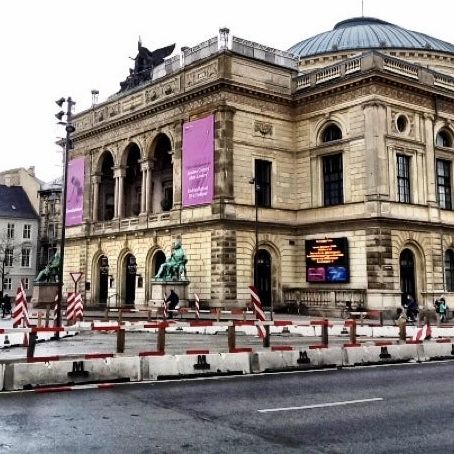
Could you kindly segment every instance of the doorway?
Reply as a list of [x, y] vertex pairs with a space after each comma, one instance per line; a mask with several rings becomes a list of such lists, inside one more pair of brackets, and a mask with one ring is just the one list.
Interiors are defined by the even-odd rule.
[[259, 294], [263, 307], [269, 309], [271, 306], [271, 256], [266, 250], [260, 249], [254, 258], [254, 284]]
[[103, 305], [107, 305], [108, 295], [109, 268], [108, 258], [104, 255], [99, 258], [98, 264], [99, 272], [99, 292], [98, 296], [99, 304]]
[[124, 301], [125, 305], [134, 305], [135, 301], [136, 285], [136, 276], [137, 268], [136, 259], [134, 255], [128, 254], [125, 259], [125, 286]]
[[400, 287], [402, 295], [402, 300], [400, 301], [404, 304], [407, 293], [411, 295], [417, 300], [416, 290], [415, 267], [415, 258], [414, 254], [410, 249], [406, 248], [401, 252], [400, 257]]

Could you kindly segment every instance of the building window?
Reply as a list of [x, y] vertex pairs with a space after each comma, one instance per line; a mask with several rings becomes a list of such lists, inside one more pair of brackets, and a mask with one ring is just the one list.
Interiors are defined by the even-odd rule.
[[448, 249], [445, 254], [445, 279], [446, 291], [450, 292], [454, 292], [454, 253], [452, 249]]
[[13, 252], [14, 252], [12, 248], [6, 248], [5, 251], [5, 266], [12, 267], [13, 265]]
[[408, 125], [408, 120], [406, 116], [401, 114], [402, 115], [398, 115], [395, 121], [396, 127], [396, 128], [400, 133], [404, 133], [407, 129]]
[[14, 224], [8, 223], [7, 228], [7, 237], [8, 239], [12, 239], [14, 238], [14, 234], [15, 226]]
[[323, 156], [323, 166], [324, 198], [324, 206], [329, 206], [341, 204], [343, 203], [343, 173], [342, 154]]
[[29, 248], [22, 248], [21, 259], [21, 266], [24, 267], [30, 267], [31, 249]]
[[262, 207], [271, 207], [271, 173], [272, 163], [269, 161], [257, 159], [255, 161], [255, 192], [256, 202], [257, 206]]
[[48, 236], [49, 240], [53, 240], [55, 237], [55, 224], [51, 223], [49, 223], [48, 228]]
[[23, 281], [24, 288], [25, 290], [29, 290], [30, 286], [30, 283], [29, 278], [24, 278]]
[[23, 239], [30, 239], [31, 237], [31, 225], [27, 224], [26, 223], [23, 227]]
[[446, 160], [436, 159], [437, 185], [437, 189], [438, 201], [440, 208], [445, 209], [452, 209], [451, 192], [451, 162]]
[[406, 203], [410, 203], [410, 157], [403, 155], [397, 155], [397, 175], [398, 197], [398, 202]]
[[329, 124], [324, 130], [322, 134], [322, 142], [329, 142], [339, 140], [343, 139], [342, 138], [342, 132], [338, 126], [334, 124]]
[[3, 283], [3, 290], [11, 290], [12, 288], [12, 278], [4, 278]]
[[442, 129], [437, 133], [435, 142], [437, 146], [442, 147], [452, 147], [453, 143], [453, 141], [451, 133], [444, 129]]

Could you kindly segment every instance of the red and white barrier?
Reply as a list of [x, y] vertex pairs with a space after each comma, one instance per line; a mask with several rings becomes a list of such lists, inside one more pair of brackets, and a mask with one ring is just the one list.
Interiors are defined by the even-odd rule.
[[54, 326], [57, 326], [57, 319], [59, 300], [59, 293], [57, 289], [57, 291], [54, 300], [54, 317], [53, 315], [54, 322]]
[[430, 324], [426, 324], [421, 328], [417, 329], [413, 336], [412, 340], [415, 341], [422, 341], [432, 336], [432, 332]]
[[15, 305], [12, 316], [13, 320], [13, 327], [17, 327], [21, 326], [26, 327], [30, 326], [28, 312], [27, 301], [25, 292], [22, 284], [18, 287], [15, 301]]
[[74, 321], [83, 319], [83, 304], [82, 297], [80, 293], [72, 292], [68, 294], [67, 305], [66, 316], [68, 321]]
[[[261, 301], [256, 288], [253, 286], [249, 286], [250, 293], [253, 306], [255, 314], [257, 319], [261, 321], [265, 321], [266, 319], [264, 311], [263, 312]], [[266, 334], [265, 328], [261, 325], [257, 325], [257, 329], [259, 337], [264, 338]]]
[[200, 302], [198, 294], [194, 293], [195, 303], [195, 314], [197, 319], [200, 319]]

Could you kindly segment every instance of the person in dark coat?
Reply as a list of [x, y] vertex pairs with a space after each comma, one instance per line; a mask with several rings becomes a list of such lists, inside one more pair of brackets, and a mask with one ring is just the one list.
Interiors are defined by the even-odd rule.
[[2, 318], [6, 318], [4, 317], [8, 314], [11, 314], [11, 300], [8, 294], [6, 294], [3, 296], [2, 307]]
[[175, 293], [173, 289], [170, 292], [170, 294], [165, 301], [166, 305], [168, 302], [168, 306], [169, 314], [168, 318], [173, 318], [173, 312], [176, 308], [177, 307], [179, 302], [179, 298], [177, 294]]

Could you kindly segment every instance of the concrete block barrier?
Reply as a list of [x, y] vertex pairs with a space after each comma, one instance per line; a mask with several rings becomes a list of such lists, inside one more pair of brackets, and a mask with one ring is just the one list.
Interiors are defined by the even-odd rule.
[[394, 337], [398, 338], [399, 336], [399, 331], [397, 326], [378, 326], [376, 327], [372, 327], [372, 336], [375, 337]]
[[434, 341], [426, 342], [422, 343], [422, 353], [420, 359], [422, 361], [428, 361], [432, 360], [443, 359], [454, 358], [454, 345], [451, 340], [450, 342], [432, 342]]
[[442, 326], [438, 327], [434, 326], [436, 327], [432, 327], [432, 337], [435, 338], [450, 337], [454, 337], [454, 328], [452, 327], [444, 327]]
[[348, 366], [371, 364], [390, 363], [418, 361], [422, 351], [422, 347], [421, 344], [400, 344], [378, 345], [366, 345], [362, 344], [359, 346], [348, 346], [344, 347], [344, 364]]
[[361, 336], [372, 337], [373, 333], [373, 327], [369, 326], [363, 326], [357, 325], [356, 330], [358, 336]]
[[315, 331], [314, 326], [291, 325], [290, 325], [288, 328], [289, 333], [294, 334], [298, 334], [302, 336], [309, 337], [314, 337], [315, 335]]
[[269, 371], [286, 370], [301, 370], [320, 367], [323, 366], [323, 356], [321, 353], [321, 349], [298, 349], [300, 350], [282, 351], [262, 351], [251, 354], [251, 369], [252, 373], [260, 373]]
[[40, 362], [7, 364], [5, 366], [4, 379], [4, 389], [10, 391], [42, 386], [50, 386], [77, 383], [117, 381], [141, 381], [140, 357], [100, 357], [100, 358], [76, 360], [75, 361], [59, 360], [52, 360]]
[[234, 374], [247, 374], [251, 373], [249, 353], [246, 352], [242, 353], [227, 353], [205, 354], [170, 355], [158, 356], [142, 356], [142, 374], [143, 380], [157, 380], [163, 378], [208, 375]]

